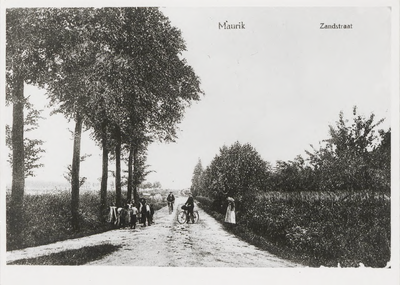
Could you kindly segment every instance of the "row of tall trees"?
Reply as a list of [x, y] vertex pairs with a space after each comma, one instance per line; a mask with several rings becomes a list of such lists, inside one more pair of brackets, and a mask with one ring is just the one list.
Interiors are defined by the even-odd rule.
[[[24, 190], [24, 108], [26, 100], [24, 93], [24, 84], [32, 84], [46, 89], [49, 101], [55, 112], [63, 114], [67, 119], [75, 122], [74, 141], [71, 169], [71, 208], [72, 224], [75, 229], [79, 230], [79, 220], [80, 152], [81, 134], [84, 129], [91, 130], [92, 137], [103, 150], [102, 177], [100, 193], [100, 210], [104, 212], [106, 200], [109, 157], [114, 156], [116, 163], [115, 176], [116, 204], [121, 206], [121, 153], [128, 152], [128, 198], [138, 198], [135, 190], [146, 171], [144, 160], [148, 144], [154, 140], [173, 141], [176, 137], [176, 125], [181, 121], [185, 110], [193, 100], [199, 100], [201, 92], [199, 79], [181, 54], [187, 48], [181, 34], [157, 8], [130, 8], [69, 8], [7, 9], [6, 14], [6, 46], [7, 102], [13, 105], [13, 123], [11, 132], [13, 175], [11, 201], [12, 207], [16, 212], [23, 204]], [[18, 227], [11, 229], [18, 236]]]
[[304, 191], [369, 191], [390, 195], [390, 157], [391, 145], [390, 138], [391, 130], [377, 129], [383, 120], [376, 121], [373, 113], [367, 118], [358, 114], [357, 108], [353, 107], [353, 120], [346, 120], [341, 112], [335, 126], [329, 126], [329, 138], [321, 142], [318, 150], [312, 147], [313, 151], [306, 151], [307, 157], [297, 156], [293, 161], [277, 161], [274, 168], [269, 162], [264, 161], [254, 148], [249, 144], [242, 145], [238, 141], [229, 147], [223, 146], [208, 166], [204, 169], [200, 160], [195, 167], [192, 178], [192, 191], [197, 195], [211, 197], [218, 205], [228, 196], [233, 197], [240, 202], [246, 202], [246, 199], [254, 199], [258, 193], [262, 193], [266, 191], [283, 191], [287, 192]]

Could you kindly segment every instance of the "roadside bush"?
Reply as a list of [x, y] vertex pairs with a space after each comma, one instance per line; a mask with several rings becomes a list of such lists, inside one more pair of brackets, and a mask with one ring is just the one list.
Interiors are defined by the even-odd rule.
[[255, 201], [245, 213], [244, 219], [247, 227], [257, 234], [265, 237], [274, 244], [294, 250], [299, 254], [303, 254], [310, 257], [314, 266], [324, 265], [335, 266], [339, 263], [343, 266], [356, 266], [360, 263], [372, 267], [384, 267], [390, 259], [390, 204], [389, 200], [371, 198], [361, 199], [350, 199], [343, 201], [317, 200], [302, 200], [294, 198], [295, 199], [277, 201], [261, 200]]
[[210, 208], [213, 202], [210, 198], [202, 196], [196, 196], [195, 199], [198, 203], [197, 204], [204, 209], [205, 208]]
[[204, 211], [212, 216], [218, 221], [222, 223], [224, 222], [225, 214], [224, 212], [223, 214], [220, 205], [211, 199], [207, 197], [201, 196], [197, 196], [196, 195], [195, 200], [196, 201], [198, 206], [204, 210]]

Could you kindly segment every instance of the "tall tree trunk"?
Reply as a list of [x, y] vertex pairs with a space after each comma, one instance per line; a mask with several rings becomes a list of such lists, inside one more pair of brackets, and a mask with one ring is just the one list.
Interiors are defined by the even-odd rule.
[[79, 193], [80, 183], [79, 179], [80, 161], [80, 149], [82, 126], [82, 118], [78, 111], [76, 115], [76, 120], [74, 136], [73, 155], [71, 175], [71, 207], [72, 223], [72, 227], [75, 231], [79, 231]]
[[134, 167], [133, 171], [134, 175], [133, 174], [134, 179], [133, 184], [134, 198], [136, 203], [140, 202], [139, 201], [138, 187], [140, 183], [139, 184], [138, 161], [138, 149], [137, 145], [134, 145], [133, 148], [133, 165]]
[[115, 178], [116, 196], [116, 204], [117, 208], [122, 206], [121, 187], [121, 163], [120, 159], [121, 153], [121, 135], [119, 127], [117, 127], [116, 132], [116, 145], [115, 149], [116, 163], [116, 174]]
[[[127, 200], [131, 200], [132, 199], [133, 183], [133, 144], [132, 142], [130, 145], [128, 163], [128, 176], [127, 195]], [[134, 199], [136, 202], [135, 196]]]
[[107, 128], [105, 120], [102, 125], [102, 176], [101, 180], [100, 199], [100, 210], [101, 218], [104, 219], [106, 212], [107, 187], [108, 177], [108, 154], [109, 152], [107, 142]]
[[24, 172], [25, 168], [24, 163], [24, 92], [24, 82], [22, 78], [16, 74], [16, 78], [13, 82], [13, 115], [12, 138], [12, 145], [13, 149], [12, 153], [13, 157], [12, 172], [12, 186], [10, 212], [11, 210], [9, 219], [10, 223], [10, 232], [13, 239], [18, 243], [22, 238], [21, 234], [23, 218], [20, 211], [23, 207], [24, 189], [25, 180]]

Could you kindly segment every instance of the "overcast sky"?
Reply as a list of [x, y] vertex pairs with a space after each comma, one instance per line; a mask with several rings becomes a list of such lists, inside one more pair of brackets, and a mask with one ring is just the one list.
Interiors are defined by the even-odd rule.
[[[357, 105], [360, 113], [365, 116], [375, 113], [378, 118], [387, 118], [382, 127], [386, 129], [390, 126], [390, 10], [386, 8], [272, 8], [265, 7], [249, 8], [168, 8], [161, 9], [174, 25], [180, 29], [189, 49], [183, 55], [199, 77], [205, 95], [188, 109], [181, 124], [176, 143], [165, 144], [155, 143], [148, 148], [148, 163], [155, 172], [147, 176], [150, 182], [159, 181], [166, 188], [179, 188], [190, 187], [193, 170], [198, 160], [206, 167], [224, 144], [229, 146], [235, 142], [250, 143], [264, 159], [274, 164], [276, 160], [290, 160], [310, 149], [310, 144], [316, 145], [328, 136], [328, 126], [335, 123], [341, 110], [350, 119], [353, 105]], [[27, 180], [65, 181], [62, 175], [72, 160], [72, 140], [68, 128], [73, 130], [74, 125], [59, 115], [49, 117], [44, 92], [28, 85], [25, 91], [37, 108], [46, 110], [43, 114], [47, 119], [40, 122], [40, 129], [26, 136], [44, 139], [46, 152], [41, 161], [46, 166], [36, 171], [36, 177]], [[81, 153], [93, 154], [81, 166], [81, 175], [96, 183], [101, 174], [101, 150], [89, 138], [89, 131], [83, 136]], [[320, 29], [320, 23], [352, 24], [352, 29]], [[232, 24], [243, 22], [245, 29], [227, 30], [218, 27], [226, 21]], [[8, 113], [8, 122], [12, 122]]]

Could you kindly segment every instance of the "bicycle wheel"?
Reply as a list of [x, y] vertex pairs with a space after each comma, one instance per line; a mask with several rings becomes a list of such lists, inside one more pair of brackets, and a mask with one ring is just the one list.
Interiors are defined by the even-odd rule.
[[199, 215], [198, 211], [194, 211], [193, 213], [194, 217], [194, 223], [197, 223], [199, 219]]
[[186, 221], [186, 213], [184, 211], [180, 211], [177, 216], [177, 220], [180, 224], [184, 224]]

